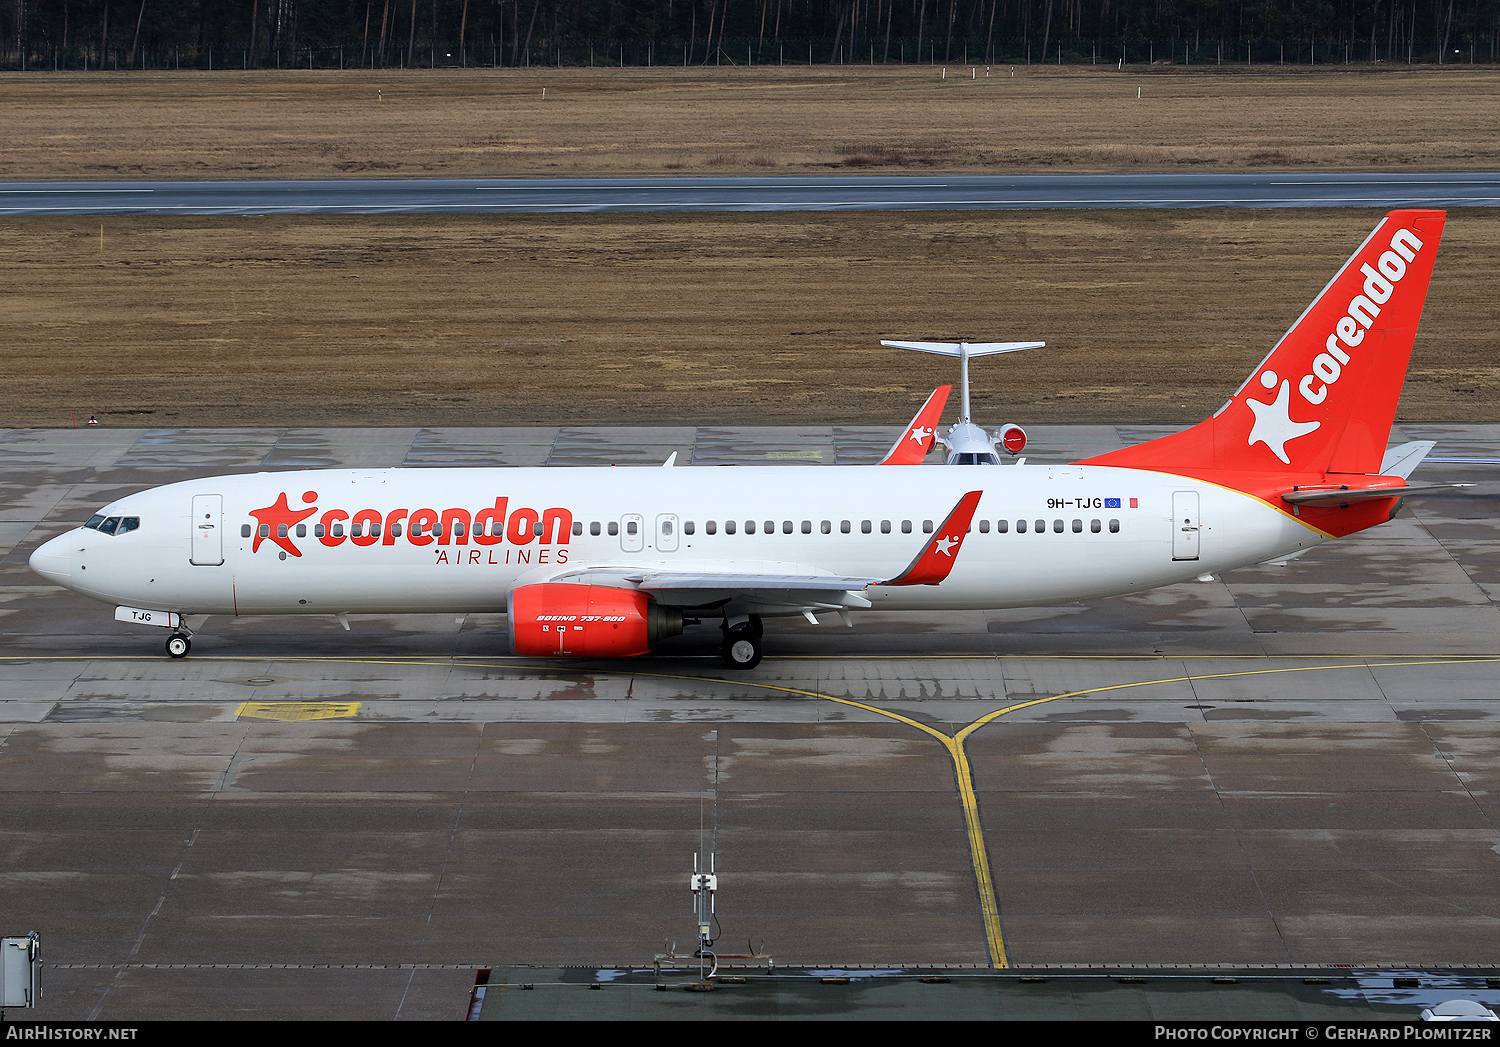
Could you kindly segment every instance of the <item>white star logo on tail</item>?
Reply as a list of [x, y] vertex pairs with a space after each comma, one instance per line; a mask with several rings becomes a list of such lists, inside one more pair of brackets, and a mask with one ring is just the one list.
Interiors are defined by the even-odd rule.
[[[1255, 420], [1248, 438], [1248, 445], [1252, 446], [1258, 442], [1262, 443], [1285, 464], [1290, 465], [1290, 460], [1285, 450], [1285, 444], [1289, 441], [1317, 430], [1321, 422], [1298, 422], [1291, 420], [1289, 415], [1290, 393], [1290, 380], [1282, 380], [1277, 398], [1270, 404], [1247, 398], [1245, 402], [1255, 415]], [[1267, 389], [1275, 385], [1276, 377], [1275, 372], [1267, 371], [1261, 377], [1261, 382]]]
[[933, 547], [935, 551], [946, 556], [952, 556], [951, 548], [959, 543], [959, 539], [953, 537], [945, 536], [935, 541]]
[[910, 439], [919, 443], [924, 443], [928, 437], [932, 434], [933, 429], [918, 426], [913, 428], [910, 432], [909, 437]]

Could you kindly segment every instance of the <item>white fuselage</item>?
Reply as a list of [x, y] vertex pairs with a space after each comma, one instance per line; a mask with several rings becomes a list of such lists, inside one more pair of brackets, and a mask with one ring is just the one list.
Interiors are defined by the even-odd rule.
[[[1327, 536], [1257, 499], [1211, 484], [1156, 472], [1071, 465], [973, 467], [408, 469], [262, 473], [179, 482], [117, 500], [101, 511], [101, 517], [139, 518], [139, 527], [117, 535], [80, 527], [45, 543], [31, 565], [51, 580], [105, 603], [194, 615], [377, 612], [503, 612], [513, 588], [586, 570], [629, 575], [650, 570], [777, 576], [791, 574], [894, 579], [912, 562], [966, 491], [984, 491], [952, 571], [940, 585], [873, 586], [862, 593], [875, 609], [977, 609], [1040, 605], [1139, 591], [1281, 556], [1327, 541]], [[501, 518], [505, 534], [478, 533], [483, 509]]]

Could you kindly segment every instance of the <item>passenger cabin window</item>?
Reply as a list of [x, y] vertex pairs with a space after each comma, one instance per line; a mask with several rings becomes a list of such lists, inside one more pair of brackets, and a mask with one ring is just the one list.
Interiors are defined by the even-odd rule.
[[685, 521], [683, 525], [683, 533], [690, 536], [695, 533], [695, 525], [694, 521]]
[[989, 533], [990, 529], [990, 523], [987, 519], [979, 521], [979, 529], [981, 533]]
[[934, 523], [931, 519], [923, 521], [922, 529], [924, 533], [932, 533], [934, 529]]
[[581, 521], [574, 521], [572, 528], [572, 532], [573, 536], [581, 536], [583, 532], [583, 526]]
[[851, 521], [847, 520], [841, 520], [840, 525], [840, 533], [847, 534], [851, 533]]
[[244, 524], [241, 528], [241, 538], [250, 538], [252, 535], [253, 527], [249, 524]]
[[901, 524], [901, 530], [903, 534], [908, 534], [912, 532], [912, 524], [910, 520], [903, 520]]
[[1009, 521], [1004, 519], [996, 521], [996, 529], [997, 533], [1007, 533], [1009, 528]]
[[1071, 528], [1074, 533], [1081, 533], [1083, 528], [1083, 523], [1081, 519], [1074, 519], [1071, 524]]
[[619, 533], [619, 524], [615, 521], [610, 521], [607, 528], [609, 536], [617, 536]]
[[744, 533], [748, 534], [752, 534], [756, 533], [756, 524], [754, 520], [745, 520]]
[[891, 533], [891, 522], [888, 520], [882, 520], [881, 522], [880, 529], [882, 534], [887, 534]]
[[[300, 538], [305, 538], [307, 535], [307, 527], [305, 523], [300, 523], [296, 525], [296, 536]], [[374, 526], [378, 529], [378, 525]]]
[[599, 522], [594, 521], [589, 524], [589, 534], [592, 536], [598, 536], [601, 532], [601, 526]]
[[1120, 530], [1120, 521], [1117, 519], [1111, 519], [1109, 522], [1109, 533], [1118, 533]]
[[727, 520], [725, 523], [725, 533], [731, 535], [736, 534], [736, 521], [732, 520]]
[[821, 533], [826, 534], [830, 534], [832, 531], [831, 521], [827, 520], [822, 520], [820, 526]]
[[717, 533], [717, 522], [713, 520], [710, 520], [705, 522], [705, 530], [707, 535], [713, 535]]
[[861, 523], [861, 533], [868, 534], [872, 533], [872, 522], [869, 520], [863, 520]]
[[1026, 533], [1028, 529], [1027, 521], [1024, 519], [1019, 519], [1016, 523], [1016, 529], [1017, 533]]

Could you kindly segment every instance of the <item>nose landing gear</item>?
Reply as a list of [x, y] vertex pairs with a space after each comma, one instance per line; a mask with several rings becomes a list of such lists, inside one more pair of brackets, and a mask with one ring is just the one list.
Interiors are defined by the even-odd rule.
[[189, 636], [181, 633], [173, 633], [166, 642], [166, 653], [175, 660], [186, 657], [190, 650], [191, 644]]

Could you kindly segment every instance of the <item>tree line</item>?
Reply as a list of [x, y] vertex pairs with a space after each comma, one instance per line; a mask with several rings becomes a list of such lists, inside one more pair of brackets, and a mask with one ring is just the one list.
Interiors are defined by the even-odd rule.
[[494, 66], [971, 63], [1178, 63], [1196, 64], [1495, 63], [1500, 57], [1500, 0], [929, 0], [0, 0], [0, 65], [21, 69], [314, 67], [367, 68]]

